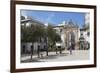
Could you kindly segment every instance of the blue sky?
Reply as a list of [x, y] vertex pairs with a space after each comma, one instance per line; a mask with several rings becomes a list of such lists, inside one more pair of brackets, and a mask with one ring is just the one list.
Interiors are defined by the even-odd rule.
[[71, 19], [73, 22], [78, 24], [80, 28], [84, 25], [84, 21], [85, 13], [73, 12], [64, 12], [56, 11], [58, 12], [54, 11], [45, 11], [31, 10], [21, 10], [21, 15], [25, 16], [29, 16], [32, 17], [32, 18], [37, 20], [43, 23], [50, 23], [56, 26], [57, 25], [63, 22], [64, 21], [69, 21]]

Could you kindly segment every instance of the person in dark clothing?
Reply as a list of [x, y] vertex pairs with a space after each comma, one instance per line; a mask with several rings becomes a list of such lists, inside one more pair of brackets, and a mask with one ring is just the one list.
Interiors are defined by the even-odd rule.
[[71, 42], [69, 43], [70, 47], [69, 45], [70, 55], [72, 55], [72, 43]]

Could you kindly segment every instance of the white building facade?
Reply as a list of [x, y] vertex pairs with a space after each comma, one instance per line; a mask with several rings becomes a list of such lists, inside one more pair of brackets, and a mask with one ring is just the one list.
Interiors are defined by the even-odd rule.
[[90, 45], [90, 26], [89, 28], [90, 24], [90, 15], [91, 14], [87, 13], [85, 15], [85, 23], [82, 29], [80, 29], [80, 38], [83, 38], [79, 40], [82, 41], [83, 41], [85, 46], [84, 47], [83, 45], [84, 49], [89, 49]]
[[[34, 54], [38, 52], [38, 49], [45, 49], [46, 51], [47, 46], [47, 42], [46, 38], [42, 37], [38, 40], [38, 41], [33, 43], [31, 42], [21, 42], [21, 49], [22, 53], [30, 53], [32, 50], [31, 49], [33, 48], [33, 52]], [[29, 18], [31, 17], [24, 16], [26, 17], [22, 20], [21, 21], [21, 26], [28, 27], [32, 25], [39, 25], [43, 26], [45, 25], [40, 22], [36, 20]], [[21, 38], [23, 38], [24, 37], [22, 31], [21, 34]], [[34, 37], [33, 36], [33, 38], [34, 38]]]
[[73, 50], [79, 49], [78, 45], [80, 34], [80, 30], [77, 24], [75, 23], [71, 20], [70, 20], [66, 22], [65, 21], [61, 24], [60, 24], [54, 28], [59, 35], [60, 35], [62, 42], [61, 43], [62, 47], [66, 48], [64, 49], [69, 49], [70, 45], [70, 43], [72, 43], [74, 47], [73, 46]]

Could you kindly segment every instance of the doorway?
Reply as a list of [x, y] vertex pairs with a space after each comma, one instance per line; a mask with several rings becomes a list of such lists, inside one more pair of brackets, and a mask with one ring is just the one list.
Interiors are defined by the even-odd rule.
[[72, 32], [68, 32], [68, 36], [67, 34], [68, 37], [67, 39], [67, 43], [66, 46], [68, 47], [68, 51], [71, 47], [73, 51], [74, 49], [75, 51], [75, 36], [74, 32], [70, 31]]

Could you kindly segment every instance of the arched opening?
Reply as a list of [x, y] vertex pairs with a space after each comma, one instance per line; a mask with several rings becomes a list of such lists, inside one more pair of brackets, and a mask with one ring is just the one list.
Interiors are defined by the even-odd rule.
[[68, 32], [68, 33], [67, 37], [68, 36], [67, 40], [67, 44], [66, 45], [69, 51], [70, 48], [72, 48], [72, 50], [75, 50], [75, 36], [74, 32], [70, 31], [72, 32]]

